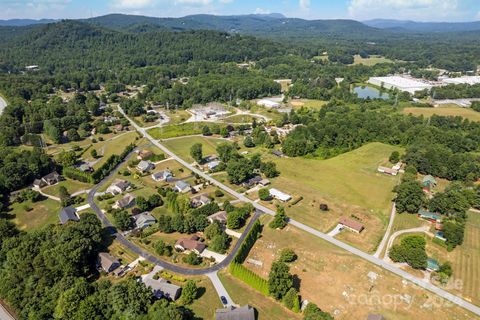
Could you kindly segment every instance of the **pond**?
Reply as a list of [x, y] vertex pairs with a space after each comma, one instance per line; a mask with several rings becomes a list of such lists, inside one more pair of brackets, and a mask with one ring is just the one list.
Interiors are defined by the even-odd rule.
[[353, 92], [357, 94], [359, 98], [364, 99], [370, 98], [371, 99], [381, 99], [385, 100], [389, 98], [389, 94], [381, 91], [373, 87], [367, 86], [358, 86], [353, 89]]

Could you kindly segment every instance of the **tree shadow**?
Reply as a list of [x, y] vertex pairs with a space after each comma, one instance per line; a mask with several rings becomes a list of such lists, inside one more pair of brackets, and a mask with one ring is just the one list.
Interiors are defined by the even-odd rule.
[[292, 276], [293, 280], [293, 287], [299, 291], [301, 283], [301, 279], [296, 274]]
[[206, 292], [206, 288], [204, 287], [198, 287], [197, 292], [196, 299], [200, 299]]

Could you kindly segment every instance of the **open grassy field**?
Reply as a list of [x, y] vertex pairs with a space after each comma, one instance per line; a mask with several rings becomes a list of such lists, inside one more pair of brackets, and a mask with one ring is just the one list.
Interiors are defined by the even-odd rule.
[[[28, 201], [21, 203], [15, 203], [10, 206], [11, 211], [8, 212], [8, 216], [12, 216], [13, 222], [17, 225], [19, 229], [29, 231], [39, 229], [48, 224], [56, 224], [58, 221], [58, 215], [61, 208], [60, 203], [51, 199], [47, 199], [34, 203]], [[28, 212], [26, 208], [32, 209]]]
[[[300, 158], [274, 158], [281, 175], [273, 180], [272, 185], [282, 191], [291, 195], [294, 199], [302, 196], [303, 200], [291, 207], [286, 208], [287, 215], [307, 224], [324, 232], [331, 230], [337, 223], [341, 216], [349, 217], [353, 215], [365, 225], [365, 231], [360, 234], [356, 234], [352, 232], [343, 232], [336, 237], [370, 253], [376, 248], [382, 236], [389, 217], [393, 195], [392, 190], [400, 178], [385, 175], [377, 172], [377, 165], [386, 164], [392, 151], [401, 151], [401, 148], [379, 143], [371, 143], [355, 150], [327, 160], [320, 160]], [[328, 212], [321, 212], [318, 207], [322, 203], [327, 203], [330, 209]]]
[[85, 183], [78, 181], [70, 179], [66, 179], [66, 180], [60, 182], [52, 186], [47, 186], [41, 190], [47, 194], [59, 197], [59, 187], [64, 186], [70, 194], [83, 190], [87, 190], [91, 188], [92, 186], [91, 184]]
[[137, 259], [138, 255], [136, 254], [128, 248], [124, 246], [119, 242], [117, 240], [113, 240], [113, 241], [108, 247], [108, 251], [111, 255], [120, 259], [121, 264], [125, 265], [130, 263]]
[[[204, 126], [212, 126], [212, 123], [204, 122], [189, 122], [191, 123], [186, 123], [174, 125], [170, 125], [163, 127], [150, 129], [148, 132], [153, 138], [158, 139], [166, 139], [184, 136], [194, 135], [201, 134]], [[223, 124], [216, 124], [221, 126]]]
[[206, 156], [216, 154], [216, 147], [222, 143], [227, 142], [227, 140], [207, 137], [197, 136], [192, 137], [188, 137], [168, 140], [162, 142], [165, 146], [177, 155], [183, 159], [189, 162], [193, 162], [194, 160], [190, 155], [190, 150], [191, 146], [197, 143], [201, 143], [203, 147], [203, 155]]
[[311, 109], [318, 110], [322, 108], [328, 101], [319, 100], [307, 99], [296, 99], [290, 101], [290, 105], [295, 109], [300, 109], [298, 108], [305, 107]]
[[377, 56], [373, 55], [368, 58], [363, 58], [359, 55], [355, 55], [354, 57], [354, 61], [353, 65], [357, 65], [362, 64], [368, 66], [372, 66], [376, 64], [385, 63], [392, 63], [395, 62], [387, 58], [381, 56]]
[[403, 113], [418, 116], [422, 115], [426, 117], [430, 117], [435, 114], [435, 115], [446, 116], [460, 116], [464, 118], [468, 119], [472, 121], [480, 121], [480, 112], [477, 112], [469, 108], [465, 108], [453, 105], [445, 105], [447, 106], [442, 106], [434, 108], [428, 108], [408, 107], [403, 109]]
[[[302, 299], [306, 299], [315, 303], [322, 309], [331, 313], [336, 313], [335, 319], [366, 319], [369, 313], [381, 313], [387, 319], [405, 320], [409, 319], [424, 320], [435, 318], [442, 319], [478, 319], [460, 308], [444, 304], [441, 300], [432, 294], [409, 283], [403, 283], [401, 278], [316, 237], [309, 234], [290, 225], [283, 230], [273, 230], [266, 225], [273, 218], [265, 216], [261, 218], [265, 225], [262, 235], [257, 241], [248, 257], [261, 261], [264, 266], [258, 267], [245, 262], [245, 266], [263, 277], [267, 278], [272, 262], [278, 258], [280, 250], [287, 247], [293, 249], [298, 256], [298, 260], [290, 264], [290, 272], [298, 277]], [[367, 276], [370, 271], [378, 273], [378, 280], [371, 281]], [[399, 298], [408, 294], [412, 299], [410, 304]]]
[[255, 118], [257, 120], [255, 121], [260, 121], [264, 120], [262, 118], [247, 114], [237, 114], [239, 115], [235, 115], [224, 118], [222, 121], [226, 123], [238, 124], [251, 123], [252, 123]]
[[293, 313], [278, 303], [272, 298], [264, 296], [228, 273], [228, 271], [224, 270], [218, 273], [222, 283], [234, 302], [242, 306], [248, 304], [255, 308], [258, 313], [258, 320], [273, 320], [296, 319], [302, 319], [301, 315]]

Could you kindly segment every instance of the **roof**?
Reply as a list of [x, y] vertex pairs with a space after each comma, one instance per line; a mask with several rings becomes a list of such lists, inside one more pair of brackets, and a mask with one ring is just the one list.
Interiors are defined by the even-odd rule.
[[216, 167], [220, 164], [220, 161], [212, 161], [208, 163], [207, 166], [210, 169], [214, 169]]
[[282, 201], [287, 201], [291, 199], [291, 196], [280, 191], [274, 188], [272, 188], [269, 190], [269, 194], [274, 197]]
[[54, 171], [48, 174], [43, 177], [44, 180], [57, 180], [61, 177], [60, 176], [56, 171]]
[[377, 170], [380, 172], [389, 173], [387, 174], [392, 174], [396, 175], [398, 172], [399, 171], [395, 169], [382, 166], [379, 166]]
[[119, 265], [119, 263], [118, 259], [105, 252], [102, 252], [98, 254], [98, 261], [103, 270], [107, 271], [107, 272], [111, 271], [112, 266], [117, 265]]
[[175, 187], [180, 188], [178, 189], [183, 190], [190, 187], [190, 183], [189, 185], [187, 182], [180, 180], [175, 183]]
[[135, 195], [134, 197], [131, 193], [127, 194], [121, 199], [116, 202], [117, 206], [121, 208], [124, 208], [128, 206], [131, 202], [135, 200]]
[[153, 155], [153, 152], [149, 150], [142, 150], [140, 151], [139, 151], [138, 155], [140, 156], [138, 157], [144, 158], [149, 157]]
[[204, 194], [191, 198], [192, 202], [200, 202], [204, 204], [210, 203], [212, 200]]
[[147, 227], [156, 222], [156, 220], [150, 213], [146, 212], [133, 216], [133, 218], [135, 220], [135, 224], [137, 228], [143, 228]]
[[182, 288], [179, 286], [169, 283], [165, 279], [159, 278], [161, 279], [156, 280], [150, 277], [145, 278], [141, 281], [149, 288], [150, 288], [156, 297], [164, 297], [172, 300], [176, 300], [179, 296]]
[[271, 153], [274, 155], [279, 156], [283, 156], [283, 152], [278, 150], [273, 150]]
[[130, 182], [126, 181], [127, 180], [116, 179], [112, 184], [111, 186], [117, 187], [124, 191], [130, 186]]
[[153, 164], [149, 161], [148, 161], [143, 160], [138, 163], [137, 168], [143, 171], [146, 171], [153, 167]]
[[180, 246], [189, 251], [194, 250], [201, 252], [206, 248], [205, 244], [199, 241], [198, 240], [198, 236], [194, 235], [192, 237], [188, 238], [182, 238], [178, 240], [175, 244], [175, 246]]
[[359, 222], [348, 218], [342, 217], [339, 222], [341, 224], [347, 227], [357, 231], [359, 232], [363, 230], [364, 228], [363, 224], [362, 224]]
[[217, 309], [215, 315], [215, 319], [218, 320], [255, 320], [255, 312], [254, 308], [249, 305], [245, 305], [245, 306], [237, 308], [233, 306], [230, 306], [226, 308], [222, 309]]
[[439, 265], [438, 261], [432, 258], [428, 258], [427, 261], [427, 269], [433, 270], [435, 271], [439, 270]]
[[367, 318], [367, 320], [383, 320], [385, 319], [382, 315], [378, 314], [369, 314]]
[[419, 215], [424, 218], [436, 220], [440, 220], [441, 219], [441, 215], [424, 210], [420, 209], [418, 212]]
[[221, 222], [222, 223], [226, 223], [227, 219], [227, 212], [225, 211], [219, 211], [207, 217], [208, 220], [217, 221]]
[[422, 181], [424, 185], [427, 184], [436, 184], [437, 182], [435, 178], [431, 175], [426, 175], [423, 179]]
[[165, 171], [161, 171], [152, 174], [152, 178], [157, 179], [167, 179], [167, 178], [172, 176], [172, 175], [171, 171], [167, 170], [163, 170]]
[[60, 212], [59, 217], [61, 225], [62, 224], [64, 224], [69, 221], [78, 221], [80, 220], [79, 217], [76, 212], [76, 209], [72, 207], [64, 207]]

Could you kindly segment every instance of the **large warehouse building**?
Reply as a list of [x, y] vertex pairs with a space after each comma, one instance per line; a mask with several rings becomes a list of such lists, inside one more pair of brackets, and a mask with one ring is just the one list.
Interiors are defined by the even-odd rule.
[[447, 78], [441, 79], [443, 83], [448, 84], [470, 84], [468, 85], [480, 84], [480, 76], [461, 76], [463, 77], [451, 78]]
[[371, 77], [368, 81], [368, 83], [378, 86], [382, 86], [387, 89], [396, 89], [414, 94], [415, 92], [420, 91], [427, 89], [431, 89], [434, 85], [424, 80], [420, 80], [407, 77], [399, 76], [390, 76], [386, 77]]

